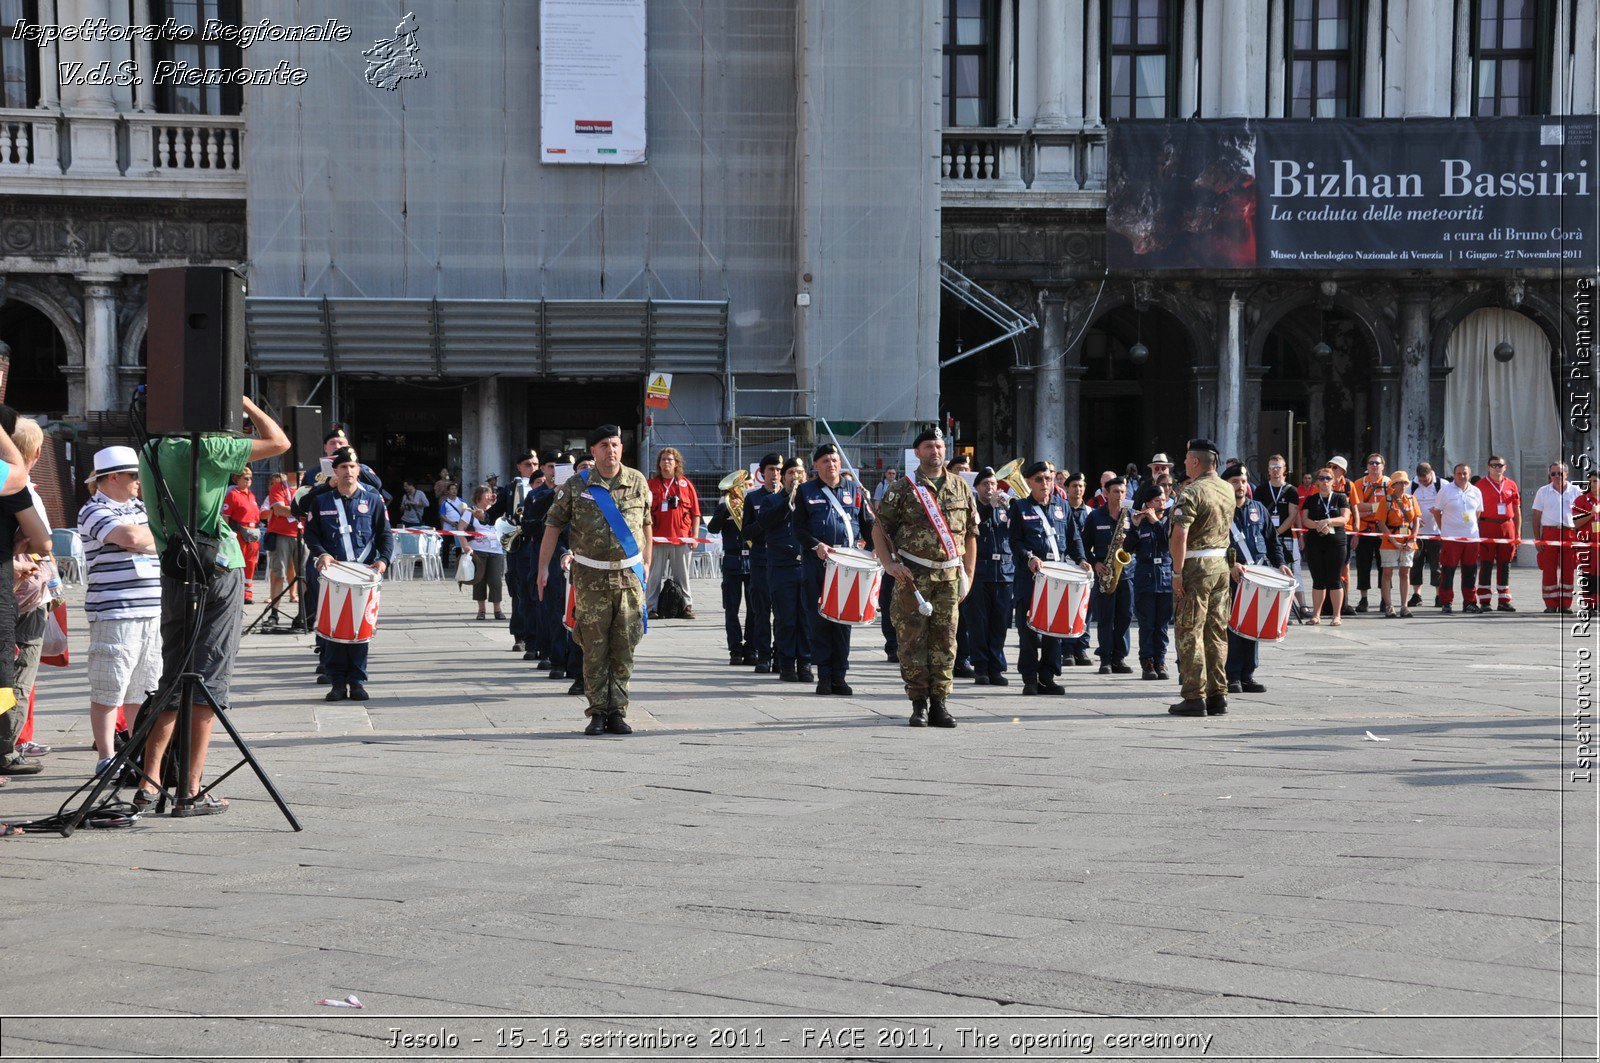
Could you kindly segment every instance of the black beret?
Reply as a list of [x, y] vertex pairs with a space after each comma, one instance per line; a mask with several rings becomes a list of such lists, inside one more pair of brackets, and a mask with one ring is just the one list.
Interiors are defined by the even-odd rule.
[[1160, 488], [1153, 484], [1146, 484], [1141, 486], [1135, 494], [1133, 502], [1135, 508], [1141, 509], [1152, 500], [1162, 495]]
[[841, 453], [839, 449], [833, 442], [825, 442], [816, 447], [812, 456], [812, 461], [815, 462], [828, 455]]
[[346, 434], [342, 427], [334, 426], [326, 436], [323, 441], [325, 443], [345, 436]]
[[978, 483], [995, 478], [995, 470], [991, 467], [986, 466], [979, 470], [974, 481], [974, 487]]
[[1208, 451], [1213, 454], [1218, 454], [1220, 453], [1216, 445], [1208, 440], [1203, 438], [1189, 439], [1186, 450], [1191, 451]]
[[531, 474], [529, 478], [529, 483], [535, 483], [545, 479], [545, 474], [542, 468], [536, 468]]
[[537, 461], [538, 455], [533, 449], [526, 449], [516, 455], [513, 459], [513, 464], [519, 464], [525, 461]]
[[759, 467], [763, 469], [769, 466], [783, 466], [783, 457], [776, 452], [770, 452], [761, 458]]
[[1126, 482], [1124, 478], [1119, 476], [1115, 476], [1108, 480], [1102, 485], [1102, 489], [1114, 486], [1126, 486]]
[[943, 442], [945, 438], [940, 428], [935, 426], [921, 432], [915, 439], [912, 444], [913, 448], [917, 447], [926, 442], [938, 441]]
[[1085, 482], [1085, 476], [1080, 472], [1075, 473], [1071, 473], [1067, 478], [1065, 482], [1068, 485], [1078, 481], [1080, 483]]
[[614, 438], [621, 439], [621, 430], [616, 424], [606, 424], [596, 428], [589, 433], [586, 440], [586, 446], [592, 447], [607, 439]]
[[1228, 466], [1222, 471], [1222, 478], [1226, 480], [1236, 477], [1246, 476], [1246, 471], [1242, 465], [1235, 463]]
[[1025, 479], [1031, 479], [1040, 473], [1049, 471], [1050, 467], [1048, 462], [1042, 460], [1038, 460], [1026, 466], [1023, 470], [1023, 475]]
[[359, 460], [353, 448], [348, 446], [337, 448], [331, 456], [332, 463], [336, 467], [342, 464], [351, 463], [355, 463], [359, 464]]
[[798, 468], [803, 469], [803, 462], [797, 457], [790, 457], [782, 462], [782, 471], [785, 472], [789, 470]]

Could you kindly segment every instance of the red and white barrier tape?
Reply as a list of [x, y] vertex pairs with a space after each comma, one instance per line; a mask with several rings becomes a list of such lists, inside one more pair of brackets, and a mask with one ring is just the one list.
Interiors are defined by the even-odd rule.
[[[1593, 540], [1576, 538], [1564, 540], [1526, 540], [1519, 538], [1495, 538], [1491, 537], [1473, 538], [1461, 536], [1446, 536], [1435, 534], [1421, 534], [1410, 537], [1410, 541], [1436, 540], [1441, 541], [1546, 546], [1568, 546], [1591, 545]], [[1361, 537], [1380, 538], [1391, 537], [1387, 533], [1381, 532], [1358, 531], [1360, 532], [1345, 532], [1348, 537]], [[1291, 530], [1296, 536], [1304, 536], [1322, 534], [1310, 529], [1296, 528]]]
[[656, 544], [673, 545], [708, 544], [720, 541], [719, 539], [700, 537], [670, 537], [652, 536], [652, 542]]

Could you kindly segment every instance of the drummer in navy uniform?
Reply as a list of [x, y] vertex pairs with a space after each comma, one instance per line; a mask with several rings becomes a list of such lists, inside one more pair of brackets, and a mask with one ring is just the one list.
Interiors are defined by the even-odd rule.
[[817, 695], [851, 695], [853, 691], [846, 681], [852, 626], [828, 620], [820, 610], [829, 554], [836, 548], [862, 550], [871, 536], [871, 518], [863, 513], [863, 494], [858, 485], [842, 480], [842, 456], [836, 444], [829, 442], [816, 447], [812, 457], [816, 478], [800, 485], [796, 491], [792, 520], [793, 534], [806, 552], [804, 566], [804, 592], [801, 602], [810, 637], [811, 656], [817, 670]]
[[986, 467], [977, 474], [974, 486], [977, 504], [978, 550], [974, 587], [961, 607], [961, 615], [968, 625], [976, 685], [1008, 686], [1007, 665], [1004, 648], [1007, 633], [1012, 623], [1014, 570], [1009, 507], [997, 491], [994, 469]]
[[[337, 449], [332, 456], [334, 471], [329, 490], [312, 495], [303, 538], [317, 570], [323, 573], [334, 560], [369, 566], [382, 576], [392, 559], [394, 544], [387, 513], [381, 493], [361, 482], [361, 465], [353, 449], [347, 446]], [[324, 700], [368, 700], [364, 684], [367, 677], [368, 643], [323, 642], [323, 666], [331, 686]]]
[[792, 457], [783, 462], [782, 483], [778, 491], [763, 496], [758, 493], [761, 508], [754, 514], [754, 520], [765, 534], [767, 586], [772, 600], [775, 667], [782, 680], [790, 682], [811, 682], [815, 679], [811, 664], [810, 634], [805, 620], [803, 559], [805, 551], [794, 533], [792, 514], [794, 494], [804, 477], [803, 465], [798, 458]]
[[1023, 695], [1049, 694], [1062, 696], [1066, 691], [1054, 678], [1058, 672], [1062, 640], [1036, 633], [1028, 621], [1033, 598], [1034, 576], [1043, 562], [1075, 562], [1087, 570], [1082, 541], [1067, 514], [1067, 504], [1054, 494], [1055, 476], [1050, 463], [1036, 460], [1022, 471], [1030, 489], [1029, 496], [1011, 501], [1009, 518], [1015, 577], [1013, 595], [1019, 642], [1019, 671], [1023, 679]]
[[745, 497], [745, 514], [743, 520], [743, 536], [749, 550], [748, 623], [745, 633], [747, 648], [755, 655], [754, 670], [757, 674], [771, 674], [773, 670], [773, 611], [771, 591], [768, 583], [766, 535], [757, 518], [762, 509], [780, 493], [779, 482], [783, 458], [775, 451], [762, 457], [758, 466], [759, 482]]
[[[1247, 470], [1236, 464], [1224, 469], [1223, 478], [1233, 487], [1236, 505], [1231, 532], [1233, 544], [1232, 593], [1237, 596], [1245, 565], [1268, 565], [1292, 577], [1293, 571], [1277, 534], [1269, 509], [1263, 503], [1249, 498]], [[1229, 628], [1226, 667], [1229, 693], [1263, 693], [1267, 688], [1254, 679], [1259, 660], [1259, 642], [1236, 634]]]

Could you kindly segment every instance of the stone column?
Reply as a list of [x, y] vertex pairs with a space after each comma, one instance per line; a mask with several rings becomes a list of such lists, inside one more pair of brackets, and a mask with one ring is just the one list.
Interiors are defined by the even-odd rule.
[[1326, 437], [1326, 382], [1318, 380], [1307, 385], [1307, 405], [1308, 411], [1305, 453], [1299, 456], [1303, 471], [1316, 469], [1331, 456]]
[[1388, 458], [1392, 457], [1401, 438], [1402, 426], [1400, 403], [1400, 369], [1389, 364], [1375, 367], [1372, 390], [1372, 401], [1376, 403], [1376, 408], [1370, 421], [1375, 430], [1374, 449]]
[[[1593, 47], [1579, 47], [1574, 50], [1572, 73], [1572, 96], [1570, 114], [1593, 114], [1596, 108], [1596, 73], [1597, 55]], [[1600, 6], [1600, 0], [1574, 0], [1576, 6], [1575, 11], [1574, 42], [1594, 42], [1597, 38], [1597, 10]]]
[[1243, 303], [1236, 291], [1229, 290], [1219, 302], [1216, 410], [1215, 442], [1221, 451], [1223, 459], [1241, 455], [1243, 402]]
[[[142, 112], [155, 111], [153, 76], [154, 69], [153, 42], [147, 37], [140, 37], [135, 43], [135, 58], [140, 76], [145, 80], [136, 87], [136, 110]], [[134, 0], [134, 12], [136, 24], [147, 27], [152, 24], [150, 0]]]
[[[58, 71], [59, 53], [57, 44], [52, 41], [47, 44], [41, 44], [39, 48], [40, 82], [40, 108], [54, 110], [60, 107], [59, 75]], [[56, 23], [55, 10], [55, 0], [40, 0], [38, 13], [41, 26], [51, 26]]]
[[1398, 387], [1398, 433], [1391, 467], [1412, 470], [1420, 460], [1438, 461], [1433, 449], [1434, 422], [1430, 368], [1431, 348], [1431, 328], [1428, 291], [1421, 289], [1406, 289], [1401, 292], [1399, 311], [1399, 337], [1400, 359]]
[[1039, 0], [1039, 29], [1036, 44], [1038, 88], [1038, 109], [1034, 122], [1037, 128], [1058, 129], [1068, 128], [1068, 87], [1071, 67], [1069, 63], [1068, 38], [1069, 13], [1075, 6], [1074, 0]]
[[1181, 27], [1178, 108], [1177, 118], [1186, 119], [1195, 114], [1198, 106], [1197, 73], [1198, 39], [1198, 6], [1195, 0], [1186, 0], [1181, 6]]
[[1266, 453], [1261, 453], [1260, 429], [1262, 405], [1262, 381], [1265, 371], [1265, 367], [1245, 365], [1243, 374], [1241, 419], [1243, 438], [1239, 456], [1252, 465], [1250, 471], [1253, 476], [1264, 477]]
[[[76, 175], [113, 175], [119, 173], [116, 128], [116, 111], [114, 91], [111, 85], [62, 85], [63, 107], [73, 116], [67, 127], [71, 145], [71, 174]], [[97, 39], [61, 42], [61, 61], [82, 63], [84, 71], [93, 71], [99, 64], [108, 63], [115, 72], [115, 60], [110, 41]], [[74, 9], [85, 18], [104, 17], [113, 25], [126, 22], [126, 6], [119, 17], [110, 0], [81, 0]]]
[[482, 476], [498, 472], [502, 484], [508, 484], [513, 472], [504, 466], [510, 455], [503, 410], [501, 380], [492, 376], [483, 380], [479, 386], [478, 452]]
[[1010, 368], [1014, 417], [1009, 450], [1012, 456], [1022, 456], [1032, 461], [1032, 447], [1034, 439], [1034, 413], [1033, 394], [1035, 386], [1035, 371], [1033, 366], [1014, 366]]
[[1084, 81], [1084, 113], [1087, 126], [1098, 127], [1105, 125], [1101, 89], [1103, 48], [1101, 34], [1102, 19], [1101, 0], [1088, 0], [1085, 30], [1086, 40], [1083, 65]]
[[1014, 87], [1016, 30], [1015, 8], [1017, 0], [999, 0], [998, 51], [996, 97], [996, 125], [1003, 127], [1014, 127], [1016, 123], [1016, 111]]
[[1268, 46], [1267, 57], [1268, 86], [1267, 93], [1267, 117], [1281, 117], [1287, 115], [1285, 85], [1286, 74], [1284, 48], [1284, 7], [1276, 3], [1270, 3], [1268, 10], [1267, 42]]
[[1034, 393], [1034, 441], [1030, 460], [1044, 459], [1061, 463], [1065, 449], [1065, 413], [1063, 406], [1065, 395], [1065, 312], [1064, 299], [1059, 291], [1042, 291], [1040, 295], [1041, 323]]
[[1470, 4], [1459, 4], [1457, 7], [1453, 29], [1452, 100], [1451, 114], [1456, 117], [1466, 117], [1472, 115], [1472, 101], [1475, 94], [1475, 68], [1471, 58], [1470, 41]]
[[494, 471], [484, 467], [480, 447], [480, 417], [482, 381], [461, 390], [461, 491], [462, 497], [467, 497], [471, 487], [480, 482], [485, 472]]
[[115, 292], [112, 285], [116, 277], [104, 275], [91, 275], [78, 277], [83, 286], [85, 329], [84, 346], [85, 350], [84, 403], [86, 413], [124, 408], [126, 404], [117, 393], [117, 338]]
[[1405, 24], [1406, 39], [1403, 108], [1403, 118], [1421, 117], [1435, 114], [1434, 97], [1438, 75], [1436, 59], [1438, 51], [1435, 33], [1435, 5], [1433, 0], [1409, 0]]
[[1248, 79], [1248, 39], [1251, 13], [1245, 0], [1222, 0], [1222, 23], [1224, 27], [1216, 52], [1220, 71], [1220, 95], [1217, 115], [1223, 118], [1240, 118], [1249, 116]]

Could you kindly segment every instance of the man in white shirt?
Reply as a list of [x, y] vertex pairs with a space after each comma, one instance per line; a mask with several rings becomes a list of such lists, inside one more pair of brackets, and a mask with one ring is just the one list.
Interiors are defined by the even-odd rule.
[[1451, 613], [1454, 598], [1453, 581], [1456, 569], [1460, 567], [1465, 614], [1483, 612], [1478, 603], [1477, 582], [1479, 541], [1478, 521], [1484, 509], [1482, 494], [1471, 482], [1471, 467], [1464, 463], [1455, 465], [1453, 482], [1441, 487], [1430, 512], [1436, 521], [1443, 539], [1440, 551], [1441, 576], [1439, 594], [1442, 612]]
[[1571, 609], [1574, 586], [1577, 552], [1574, 546], [1573, 506], [1582, 492], [1578, 486], [1568, 482], [1568, 467], [1561, 462], [1549, 465], [1549, 482], [1541, 487], [1536, 494], [1532, 509], [1534, 539], [1541, 544], [1536, 548], [1541, 572], [1546, 613], [1567, 612]]
[[1439, 562], [1441, 545], [1438, 537], [1438, 523], [1432, 512], [1441, 484], [1429, 462], [1419, 462], [1411, 489], [1422, 514], [1418, 530], [1419, 539], [1411, 574], [1411, 585], [1414, 589], [1407, 606], [1412, 607], [1420, 605], [1422, 600], [1420, 591], [1424, 567], [1429, 571], [1429, 581], [1435, 589], [1434, 607], [1441, 606], [1438, 589], [1440, 581]]

